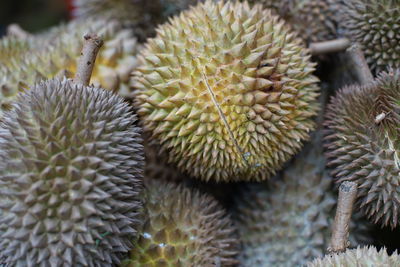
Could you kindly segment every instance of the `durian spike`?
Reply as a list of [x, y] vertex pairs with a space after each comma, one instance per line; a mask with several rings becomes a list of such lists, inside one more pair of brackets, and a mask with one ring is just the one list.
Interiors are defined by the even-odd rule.
[[345, 38], [340, 38], [332, 40], [310, 43], [309, 48], [311, 54], [315, 56], [316, 55], [320, 55], [330, 53], [335, 53], [343, 51], [347, 49], [350, 45], [351, 44], [349, 39]]
[[349, 238], [349, 226], [351, 218], [353, 207], [357, 194], [357, 185], [355, 182], [345, 181], [340, 185], [339, 189], [339, 193], [336, 213], [335, 218], [333, 225], [332, 234], [330, 245], [327, 249], [328, 253], [339, 253], [345, 251], [349, 245], [348, 236]]
[[7, 35], [9, 36], [13, 36], [19, 39], [24, 40], [25, 40], [31, 37], [32, 35], [28, 32], [23, 29], [17, 24], [10, 24], [7, 28]]
[[348, 47], [347, 52], [350, 63], [354, 66], [354, 68], [358, 80], [361, 85], [365, 85], [371, 83], [374, 79], [374, 78], [368, 65], [363, 52], [360, 48], [359, 44], [353, 44], [349, 49]]
[[80, 84], [87, 86], [89, 85], [90, 80], [95, 63], [97, 55], [100, 49], [103, 44], [103, 40], [95, 34], [86, 34], [84, 37], [85, 41], [82, 50], [81, 55], [78, 62], [77, 69], [74, 79], [74, 82]]

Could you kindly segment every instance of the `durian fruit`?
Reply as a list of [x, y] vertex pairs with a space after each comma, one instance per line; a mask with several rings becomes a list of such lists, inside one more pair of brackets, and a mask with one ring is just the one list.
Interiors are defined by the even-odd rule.
[[[239, 258], [242, 267], [265, 266], [277, 266], [282, 267], [303, 266], [309, 261], [317, 257], [321, 257], [325, 254], [331, 235], [331, 229], [334, 218], [337, 195], [332, 188], [332, 179], [325, 168], [325, 161], [322, 150], [322, 131], [317, 131], [312, 143], [308, 144], [295, 160], [281, 174], [270, 180], [268, 184], [255, 184], [243, 189], [237, 196], [234, 203], [235, 209], [234, 213], [239, 230], [239, 235], [242, 242], [242, 249]], [[351, 224], [351, 245], [365, 244], [370, 241], [368, 237], [369, 227], [358, 215]]]
[[130, 30], [123, 30], [120, 24], [114, 21], [94, 21], [90, 20], [84, 21], [81, 20], [77, 21], [73, 21], [66, 25], [59, 26], [44, 33], [38, 35], [36, 42], [46, 44], [46, 50], [36, 46], [23, 56], [13, 59], [11, 66], [0, 66], [0, 86], [2, 93], [0, 100], [0, 117], [3, 110], [10, 108], [10, 105], [16, 97], [18, 92], [29, 90], [29, 86], [44, 79], [52, 78], [61, 75], [65, 75], [70, 79], [76, 71], [76, 63], [81, 51], [81, 39], [83, 35], [89, 32], [94, 32], [99, 34], [104, 41], [103, 49], [101, 49], [97, 58], [91, 81], [97, 86], [114, 91], [123, 96], [130, 94], [129, 83], [130, 75], [136, 64], [136, 53], [138, 48], [137, 43]]
[[326, 136], [328, 163], [333, 169], [332, 173], [338, 183], [349, 180], [357, 183], [359, 187], [358, 192], [358, 203], [362, 210], [373, 222], [394, 228], [399, 225], [400, 193], [397, 189], [400, 182], [400, 162], [399, 158], [400, 148], [400, 134], [399, 130], [400, 120], [399, 112], [400, 108], [400, 70], [391, 70], [380, 74], [376, 81], [364, 86], [352, 86], [341, 88], [328, 106], [325, 124], [327, 128]]
[[306, 267], [354, 267], [352, 266], [363, 267], [375, 266], [400, 267], [400, 255], [396, 252], [389, 256], [387, 252], [384, 248], [379, 251], [374, 247], [365, 247], [354, 249], [350, 249], [343, 253], [337, 254], [328, 255], [321, 259], [316, 259], [313, 261], [308, 263]]
[[136, 236], [141, 223], [142, 205], [140, 195], [142, 191], [143, 151], [139, 129], [136, 125], [136, 116], [128, 105], [121, 98], [106, 90], [74, 84], [71, 80], [49, 80], [36, 85], [26, 94], [20, 94], [14, 105], [13, 110], [4, 114], [0, 129], [0, 258], [5, 258], [5, 263], [10, 266], [109, 266], [113, 263], [119, 263], [121, 256], [132, 248], [132, 238]]
[[299, 37], [303, 39], [307, 43], [331, 40], [337, 38], [337, 25], [338, 23], [336, 14], [338, 9], [337, 0], [249, 0], [250, 3], [257, 3], [261, 4], [266, 8], [273, 10], [273, 12], [281, 17], [297, 32]]
[[342, 1], [342, 5], [340, 9], [340, 26], [346, 35], [354, 42], [358, 42], [361, 46], [371, 70], [376, 74], [387, 69], [387, 67], [400, 68], [400, 0], [348, 0]]
[[159, 27], [157, 38], [150, 39], [138, 57], [139, 65], [133, 79], [135, 101], [145, 129], [169, 154], [170, 160], [178, 165], [181, 171], [203, 180], [227, 181], [250, 180], [263, 180], [267, 178], [283, 165], [302, 145], [302, 141], [308, 139], [310, 130], [314, 128], [313, 118], [318, 108], [317, 98], [319, 88], [317, 84], [318, 80], [313, 74], [315, 64], [310, 62], [308, 51], [301, 44], [301, 40], [295, 38], [284, 23], [259, 5], [250, 8], [247, 3], [218, 2], [206, 1], [171, 19], [170, 22]]
[[219, 266], [233, 266], [236, 262], [235, 257], [237, 253], [237, 240], [235, 234], [235, 229], [229, 217], [213, 198], [209, 196], [188, 188], [163, 181], [159, 179], [153, 180], [146, 177], [145, 182], [146, 187], [145, 208], [147, 215], [143, 229], [138, 240], [131, 251], [129, 258], [123, 262], [122, 266], [137, 267], [165, 266], [176, 267]]
[[0, 65], [5, 66], [9, 65], [13, 58], [17, 56], [17, 57], [25, 53], [31, 46], [30, 42], [27, 40], [23, 40], [10, 35], [10, 37], [6, 36], [7, 37], [0, 38]]
[[153, 37], [155, 34], [157, 25], [166, 22], [169, 16], [174, 15], [194, 4], [203, 0], [153, 0], [149, 1], [143, 0], [73, 0], [74, 12], [75, 17], [80, 18], [109, 19], [116, 19], [126, 25], [133, 29], [139, 40], [144, 41], [148, 37]]

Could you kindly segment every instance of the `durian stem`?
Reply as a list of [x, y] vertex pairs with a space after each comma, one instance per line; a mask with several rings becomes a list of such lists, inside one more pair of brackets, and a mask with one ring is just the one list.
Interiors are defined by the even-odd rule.
[[340, 38], [338, 39], [320, 42], [311, 43], [309, 46], [310, 51], [312, 55], [318, 55], [330, 53], [340, 52], [346, 50], [350, 45], [350, 41], [346, 38]]
[[10, 24], [7, 28], [7, 35], [9, 36], [13, 36], [19, 39], [24, 40], [25, 40], [32, 36], [30, 33], [24, 30], [17, 24]]
[[350, 63], [354, 69], [355, 71], [360, 84], [364, 85], [370, 83], [374, 79], [363, 53], [358, 44], [353, 44], [347, 51], [349, 57]]
[[330, 245], [328, 248], [328, 253], [339, 253], [345, 251], [349, 244], [348, 240], [349, 234], [349, 226], [351, 218], [353, 206], [356, 198], [357, 192], [357, 185], [355, 182], [345, 181], [340, 185], [339, 189], [339, 193], [337, 206], [335, 218], [333, 225], [332, 234]]
[[77, 71], [74, 78], [74, 83], [82, 84], [86, 86], [89, 85], [90, 80], [95, 63], [98, 52], [103, 44], [103, 40], [95, 34], [86, 34], [84, 37], [85, 40], [83, 46], [80, 58], [79, 59], [77, 67]]

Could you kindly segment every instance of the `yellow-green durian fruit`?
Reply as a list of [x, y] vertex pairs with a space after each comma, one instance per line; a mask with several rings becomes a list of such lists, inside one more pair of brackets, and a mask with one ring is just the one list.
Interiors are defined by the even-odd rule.
[[258, 5], [251, 8], [247, 3], [217, 2], [208, 1], [192, 8], [159, 27], [157, 37], [149, 39], [139, 58], [139, 66], [133, 77], [133, 93], [145, 130], [169, 153], [170, 161], [176, 163], [179, 168], [193, 176], [205, 180], [213, 179], [217, 181], [262, 180], [266, 179], [277, 170], [300, 149], [303, 140], [308, 139], [309, 133], [314, 127], [313, 117], [318, 109], [318, 80], [313, 74], [315, 64], [310, 61], [309, 53], [302, 45], [302, 41], [291, 32], [283, 21]]
[[144, 227], [139, 234], [139, 239], [135, 242], [128, 259], [123, 262], [122, 266], [137, 267], [154, 267], [167, 266], [171, 267], [232, 266], [236, 264], [235, 257], [237, 253], [237, 240], [235, 234], [235, 229], [229, 217], [224, 210], [212, 197], [191, 189], [157, 180], [146, 178], [145, 183], [146, 187], [145, 206], [146, 218]]
[[32, 85], [40, 80], [52, 78], [56, 76], [66, 76], [69, 78], [73, 77], [82, 46], [83, 35], [89, 32], [94, 32], [101, 36], [104, 40], [104, 44], [98, 55], [92, 77], [91, 83], [116, 92], [122, 96], [128, 95], [130, 74], [136, 64], [136, 53], [138, 48], [137, 43], [130, 30], [123, 30], [120, 24], [114, 21], [109, 21], [77, 20], [50, 30], [35, 37], [35, 42], [44, 44], [42, 45], [47, 47], [44, 49], [38, 45], [28, 50], [23, 56], [17, 57], [7, 66], [0, 66], [0, 85], [2, 94], [0, 96], [0, 116], [4, 109], [9, 109], [11, 103], [19, 91], [29, 90]]

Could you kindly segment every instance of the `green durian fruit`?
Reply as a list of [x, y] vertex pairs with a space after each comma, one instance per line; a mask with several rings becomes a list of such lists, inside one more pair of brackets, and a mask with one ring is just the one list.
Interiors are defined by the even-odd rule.
[[343, 253], [337, 254], [328, 255], [321, 259], [316, 259], [313, 261], [308, 263], [306, 267], [356, 267], [354, 266], [361, 267], [400, 267], [400, 255], [395, 252], [390, 257], [387, 252], [384, 248], [379, 251], [374, 247], [370, 247], [366, 247], [354, 249], [350, 249]]
[[136, 236], [141, 223], [142, 205], [140, 195], [142, 191], [143, 153], [139, 129], [136, 125], [136, 116], [126, 102], [121, 98], [109, 91], [94, 87], [87, 87], [75, 84], [70, 80], [52, 80], [35, 85], [27, 94], [20, 94], [11, 111], [4, 113], [0, 127], [0, 215], [0, 258], [4, 257], [6, 265], [13, 266], [109, 266], [113, 263], [119, 263], [122, 255], [132, 249], [132, 239]]
[[138, 58], [140, 62], [133, 78], [133, 93], [144, 127], [152, 139], [156, 140], [169, 155], [170, 161], [176, 163], [180, 170], [202, 180], [229, 181], [266, 179], [277, 170], [300, 149], [303, 140], [309, 139], [309, 133], [314, 127], [313, 117], [318, 109], [318, 79], [312, 74], [315, 64], [310, 61], [308, 52], [287, 28], [283, 22], [259, 5], [250, 8], [247, 3], [217, 2], [207, 1], [171, 19], [170, 22], [159, 27], [157, 37], [149, 40]]
[[342, 2], [340, 10], [340, 26], [346, 35], [354, 42], [358, 42], [361, 46], [367, 61], [372, 71], [376, 74], [387, 69], [387, 67], [400, 68], [400, 0], [347, 0]]
[[337, 36], [337, 29], [338, 25], [337, 16], [338, 9], [337, 0], [249, 0], [250, 3], [258, 3], [271, 10], [282, 18], [297, 32], [299, 37], [303, 39], [307, 43], [325, 41], [335, 39]]
[[157, 267], [161, 266], [180, 267], [219, 266], [232, 266], [236, 264], [235, 257], [237, 253], [237, 240], [235, 235], [235, 229], [229, 217], [213, 198], [197, 191], [160, 180], [145, 179], [146, 191], [145, 204], [146, 218], [144, 227], [137, 242], [136, 241], [128, 259], [123, 262], [122, 266], [136, 267]]
[[[235, 207], [235, 216], [239, 231], [239, 235], [242, 242], [242, 249], [239, 258], [242, 267], [265, 266], [287, 267], [298, 266], [303, 266], [309, 261], [317, 257], [322, 257], [325, 253], [330, 241], [332, 225], [335, 215], [335, 208], [337, 196], [333, 189], [332, 179], [325, 168], [325, 159], [323, 155], [322, 140], [322, 131], [317, 131], [313, 140], [281, 174], [270, 180], [268, 184], [260, 184], [252, 185], [244, 189], [236, 196]], [[352, 245], [366, 244], [369, 240], [367, 235], [369, 228], [366, 222], [362, 221], [359, 215], [351, 224], [351, 234], [350, 239]]]
[[[115, 22], [109, 21], [94, 21], [90, 20], [84, 21], [80, 20], [71, 22], [66, 25], [59, 26], [37, 36], [35, 42], [46, 44], [46, 49], [40, 48], [33, 48], [23, 56], [19, 57], [12, 61], [12, 66], [0, 66], [0, 85], [1, 91], [6, 90], [6, 94], [2, 94], [0, 100], [0, 107], [9, 108], [11, 103], [16, 97], [18, 92], [29, 90], [31, 85], [42, 80], [64, 75], [71, 79], [76, 70], [76, 63], [81, 51], [81, 40], [83, 35], [89, 32], [93, 32], [99, 34], [105, 42], [99, 53], [96, 62], [91, 81], [97, 86], [114, 91], [123, 96], [130, 94], [129, 83], [130, 75], [136, 64], [136, 53], [138, 48], [137, 43], [130, 30], [122, 30], [121, 25]], [[3, 110], [3, 108], [0, 112], [0, 118]]]
[[400, 149], [400, 112], [400, 70], [391, 70], [380, 74], [376, 81], [364, 86], [352, 86], [341, 88], [328, 106], [325, 124], [327, 128], [326, 136], [328, 163], [333, 169], [332, 173], [338, 183], [345, 181], [355, 181], [358, 185], [358, 205], [365, 214], [375, 223], [394, 228], [399, 225], [400, 193], [398, 189], [400, 181], [400, 161], [399, 157]]

